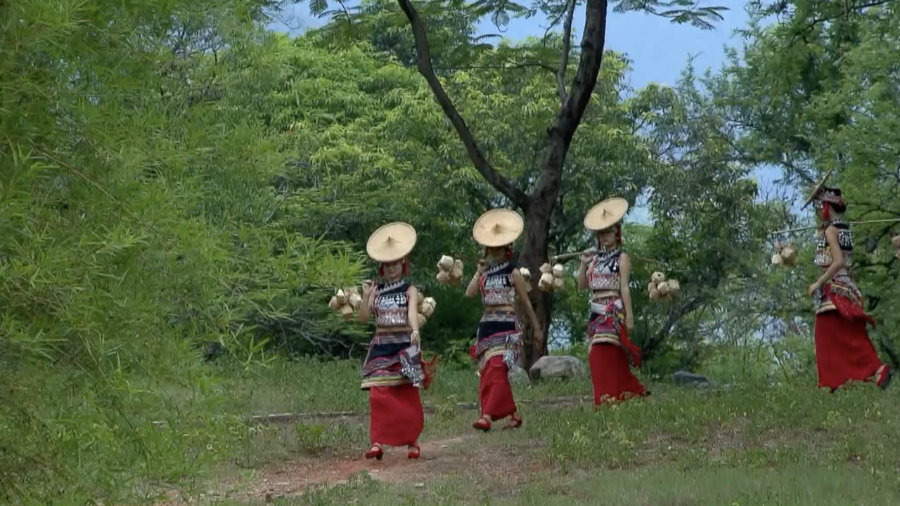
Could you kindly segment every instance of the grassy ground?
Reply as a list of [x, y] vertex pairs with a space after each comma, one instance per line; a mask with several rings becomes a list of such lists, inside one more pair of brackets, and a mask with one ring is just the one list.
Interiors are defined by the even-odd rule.
[[[526, 426], [515, 432], [475, 434], [470, 427], [476, 412], [456, 408], [458, 402], [476, 402], [477, 379], [471, 371], [441, 371], [433, 389], [424, 393], [425, 404], [437, 408], [426, 419], [422, 460], [410, 463], [402, 452], [390, 453], [383, 462], [368, 462], [359, 458], [367, 446], [367, 396], [358, 389], [358, 364], [302, 362], [276, 364], [268, 370], [251, 373], [226, 372], [231, 412], [251, 414], [324, 411], [355, 411], [362, 416], [253, 427], [206, 489], [223, 505], [264, 504], [267, 499], [281, 505], [441, 505], [445, 504], [536, 505], [618, 504], [623, 505], [900, 505], [900, 395], [896, 390], [883, 392], [869, 385], [852, 386], [834, 395], [819, 391], [810, 384], [699, 390], [652, 384], [653, 396], [594, 411], [588, 402], [563, 405], [521, 404]], [[549, 397], [590, 395], [590, 381], [584, 380], [515, 386], [517, 400], [536, 400]]]

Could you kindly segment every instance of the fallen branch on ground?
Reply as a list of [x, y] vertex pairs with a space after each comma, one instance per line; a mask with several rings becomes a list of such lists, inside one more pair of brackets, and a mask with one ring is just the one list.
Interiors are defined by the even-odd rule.
[[[359, 418], [366, 416], [368, 412], [339, 411], [337, 412], [282, 413], [251, 416], [246, 420], [248, 424], [286, 424], [309, 419], [336, 419]], [[581, 397], [557, 397], [534, 400], [518, 400], [517, 404], [556, 405], [563, 404], [576, 403], [593, 400], [591, 396]], [[455, 408], [461, 410], [477, 410], [479, 407], [477, 403], [468, 403], [462, 402], [456, 404]], [[435, 406], [425, 405], [423, 409], [425, 413], [432, 414], [438, 410]], [[154, 421], [153, 425], [162, 426], [166, 425], [166, 421]]]

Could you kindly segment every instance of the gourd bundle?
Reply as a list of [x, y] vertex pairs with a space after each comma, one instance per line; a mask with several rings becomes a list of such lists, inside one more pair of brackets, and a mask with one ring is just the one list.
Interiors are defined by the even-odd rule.
[[672, 279], [666, 280], [665, 275], [661, 272], [655, 272], [651, 275], [651, 279], [648, 288], [649, 298], [652, 300], [665, 300], [676, 294], [680, 291], [680, 283], [676, 280]]
[[563, 288], [565, 283], [565, 272], [564, 267], [560, 264], [556, 264], [551, 267], [550, 263], [545, 263], [539, 268], [542, 274], [538, 284], [539, 289], [543, 291], [548, 292]]
[[523, 267], [519, 269], [521, 275], [522, 275], [526, 285], [526, 289], [529, 293], [532, 289], [531, 282], [531, 274], [529, 269]]
[[[338, 289], [335, 295], [330, 298], [329, 307], [334, 310], [341, 313], [344, 317], [349, 318], [358, 310], [362, 302], [362, 298], [359, 289], [355, 287], [346, 289]], [[430, 297], [425, 297], [419, 303], [417, 314], [418, 312], [419, 327], [424, 326], [433, 313], [436, 307], [436, 300]]]
[[436, 302], [432, 297], [427, 297], [422, 299], [418, 307], [418, 312], [419, 328], [422, 328], [433, 313], [436, 306]]
[[359, 289], [355, 287], [345, 289], [338, 289], [335, 295], [330, 298], [329, 305], [330, 308], [341, 313], [346, 318], [350, 318], [354, 312], [358, 310], [362, 300]]
[[463, 264], [461, 260], [445, 255], [443, 255], [437, 264], [439, 271], [436, 277], [439, 284], [448, 284], [457, 285], [461, 284], [461, 280], [463, 275]]
[[900, 258], [900, 235], [893, 237], [891, 241], [892, 246], [896, 249], [895, 255], [899, 260]]
[[796, 266], [798, 259], [798, 251], [796, 245], [789, 243], [781, 243], [780, 241], [775, 243], [775, 252], [772, 257], [771, 262], [775, 267], [788, 266]]

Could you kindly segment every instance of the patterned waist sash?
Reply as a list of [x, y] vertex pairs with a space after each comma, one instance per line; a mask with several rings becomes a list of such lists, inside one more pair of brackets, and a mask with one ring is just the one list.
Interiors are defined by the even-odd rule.
[[587, 330], [588, 345], [605, 344], [612, 344], [623, 348], [628, 355], [631, 363], [637, 367], [641, 365], [641, 350], [630, 341], [624, 324], [626, 316], [622, 299], [617, 296], [610, 296], [591, 303], [591, 313]]
[[624, 326], [625, 316], [624, 306], [621, 297], [607, 297], [595, 302], [591, 301], [591, 313], [587, 336], [589, 344], [595, 344], [601, 342], [609, 342], [615, 344], [619, 344], [621, 332]]
[[516, 314], [510, 311], [493, 311], [485, 313], [479, 325], [477, 342], [472, 353], [474, 359], [478, 364], [478, 370], [481, 371], [489, 360], [495, 356], [502, 355], [504, 363], [511, 369], [516, 365], [520, 339], [520, 330]]
[[844, 268], [842, 269], [815, 292], [813, 296], [816, 314], [837, 310], [844, 317], [848, 319], [863, 319], [874, 326], [875, 322], [873, 318], [865, 313], [862, 293]]
[[395, 386], [411, 383], [416, 386], [421, 385], [425, 378], [422, 362], [421, 349], [417, 346], [411, 344], [411, 332], [406, 332], [376, 334], [370, 342], [367, 358], [361, 372], [363, 379], [361, 389], [366, 390], [374, 386]]

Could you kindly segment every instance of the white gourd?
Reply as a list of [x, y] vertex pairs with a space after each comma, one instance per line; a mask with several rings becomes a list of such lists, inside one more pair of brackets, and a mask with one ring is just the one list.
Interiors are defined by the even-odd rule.
[[565, 272], [564, 268], [561, 264], [557, 264], [552, 267], [552, 272], [554, 277], [559, 278], [563, 278], [565, 274]]
[[543, 291], [550, 291], [552, 288], [554, 279], [553, 275], [549, 272], [544, 272], [541, 277], [538, 284], [539, 288]]
[[772, 256], [771, 260], [771, 264], [778, 267], [778, 266], [782, 266], [784, 263], [783, 257], [778, 253], [776, 253]]
[[440, 259], [437, 265], [440, 271], [449, 271], [453, 268], [454, 264], [454, 260], [451, 256], [443, 255]]

